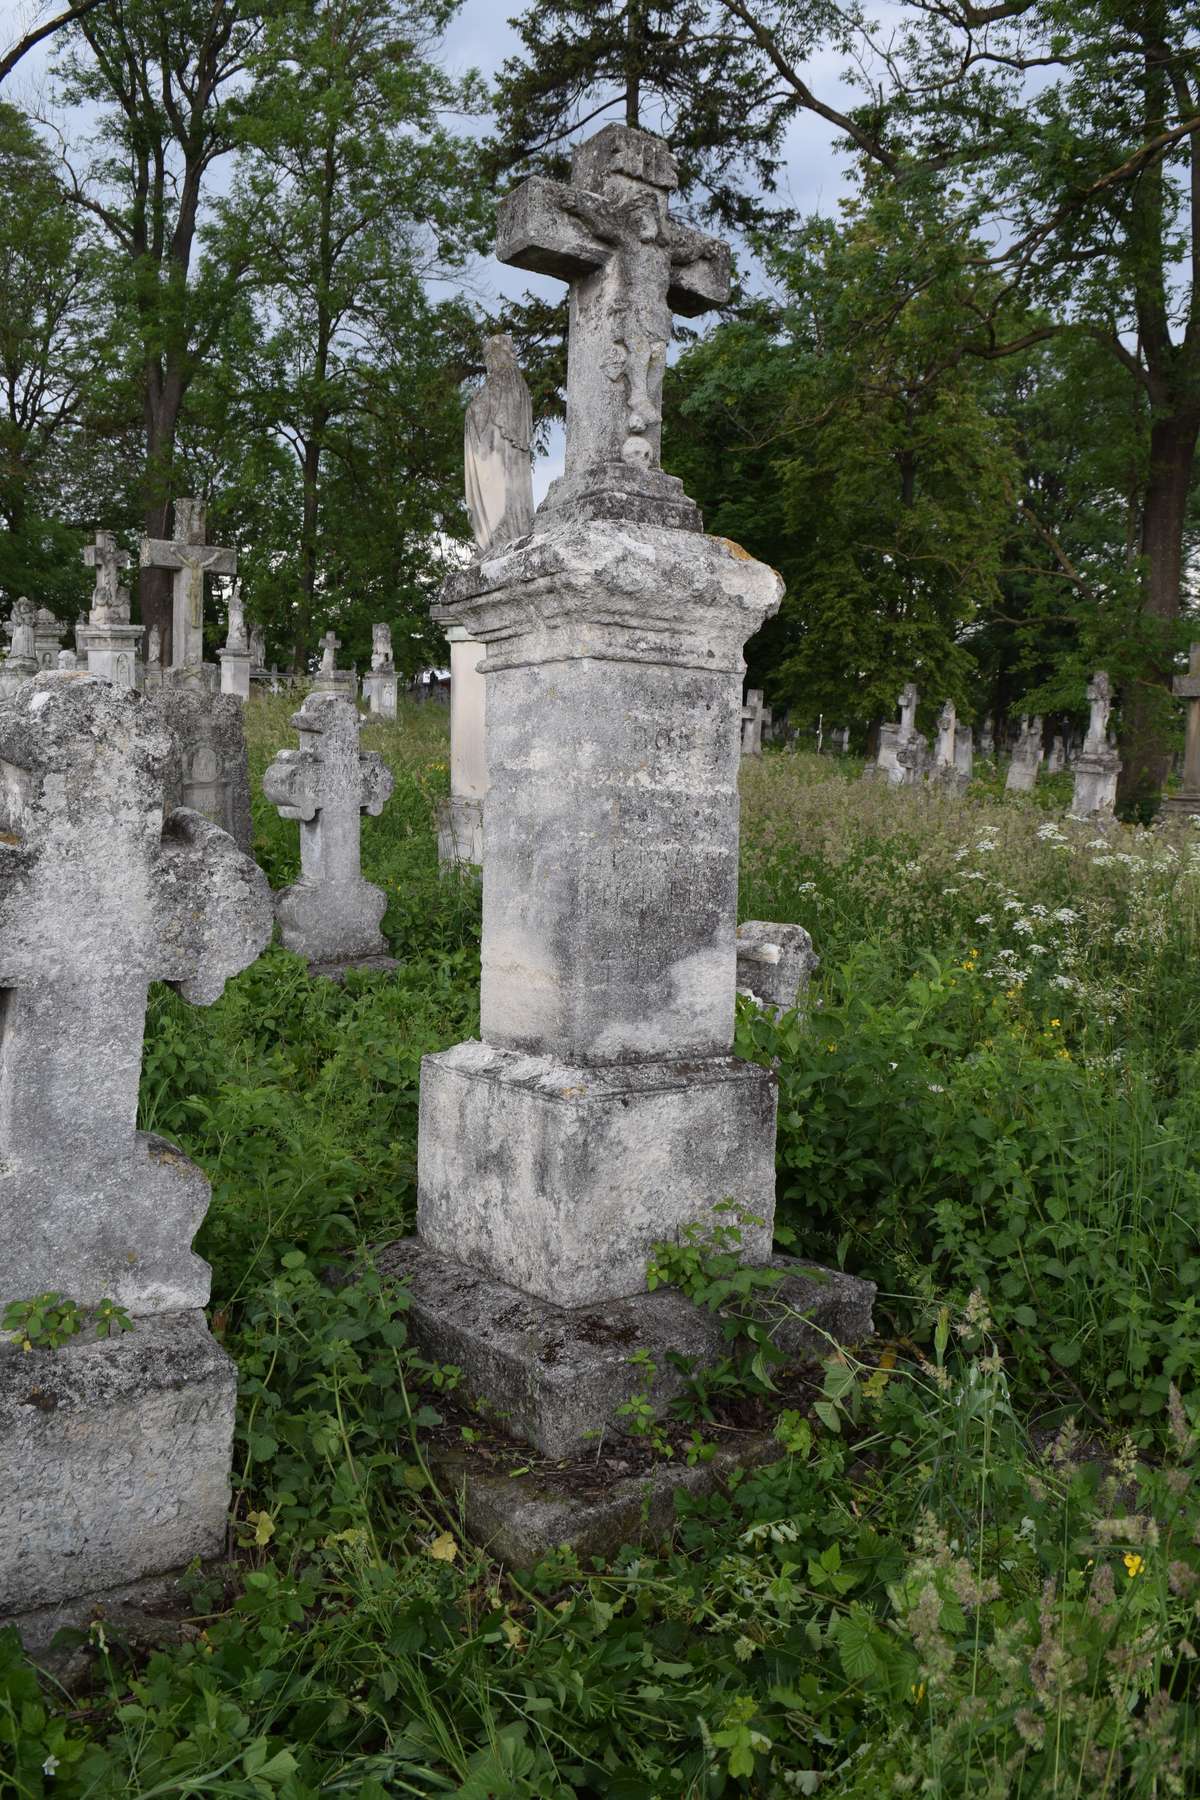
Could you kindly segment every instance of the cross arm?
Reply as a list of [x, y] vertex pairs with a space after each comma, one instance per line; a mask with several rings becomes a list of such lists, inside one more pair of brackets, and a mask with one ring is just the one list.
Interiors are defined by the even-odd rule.
[[[530, 177], [500, 203], [497, 222], [497, 257], [505, 264], [570, 281], [602, 265], [609, 251], [585, 216], [580, 192], [567, 184], [542, 177]], [[602, 204], [596, 196], [595, 206]]]
[[285, 818], [311, 823], [322, 806], [320, 762], [312, 750], [285, 749], [278, 752], [262, 777], [263, 793]]
[[728, 244], [688, 227], [673, 222], [671, 229], [671, 270], [668, 302], [673, 312], [688, 316], [696, 316], [726, 302], [729, 297], [731, 282], [731, 259]]
[[235, 550], [213, 546], [180, 544], [167, 540], [142, 539], [139, 561], [142, 567], [155, 567], [175, 570], [199, 567], [208, 575], [231, 575], [237, 572], [237, 554]]
[[110, 563], [120, 568], [128, 567], [133, 561], [132, 554], [123, 548], [115, 545], [89, 544], [84, 547], [83, 558], [86, 566], [93, 567]]
[[1193, 674], [1189, 674], [1175, 677], [1172, 684], [1173, 692], [1177, 698], [1188, 699], [1200, 698], [1200, 674]]
[[222, 829], [192, 810], [178, 807], [164, 821], [160, 855], [151, 875], [159, 977], [176, 986], [185, 1001], [206, 1006], [220, 997], [227, 980], [254, 962], [270, 942], [275, 914], [267, 877]]
[[394, 777], [379, 753], [364, 753], [360, 758], [360, 808], [373, 816], [378, 816], [393, 791]]

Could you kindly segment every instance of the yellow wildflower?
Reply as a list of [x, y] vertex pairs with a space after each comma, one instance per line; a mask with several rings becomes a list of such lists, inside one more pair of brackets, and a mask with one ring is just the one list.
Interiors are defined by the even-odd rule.
[[1052, 1028], [1060, 1027], [1061, 1023], [1061, 1020], [1057, 1018], [1052, 1018], [1049, 1023]]
[[1145, 1566], [1143, 1556], [1134, 1552], [1126, 1552], [1123, 1559], [1128, 1578], [1132, 1579], [1142, 1572]]

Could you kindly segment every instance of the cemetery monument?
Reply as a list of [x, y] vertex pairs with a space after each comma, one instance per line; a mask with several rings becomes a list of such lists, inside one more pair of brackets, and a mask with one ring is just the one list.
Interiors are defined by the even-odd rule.
[[398, 676], [395, 668], [390, 626], [383, 622], [374, 624], [372, 628], [373, 644], [370, 671], [363, 676], [363, 697], [368, 703], [371, 714], [394, 720], [396, 716]]
[[1020, 733], [1013, 751], [1005, 782], [1005, 791], [1028, 792], [1034, 788], [1043, 754], [1042, 741], [1042, 717], [1038, 715], [1031, 718], [1027, 715], [1021, 715]]
[[1162, 810], [1166, 816], [1182, 814], [1188, 816], [1200, 814], [1200, 642], [1190, 645], [1188, 673], [1174, 678], [1173, 689], [1175, 696], [1187, 701], [1185, 745], [1181, 785], [1177, 791], [1163, 795]]
[[[209, 1201], [209, 1182], [173, 1144], [135, 1128], [148, 984], [166, 980], [188, 1001], [207, 1006], [269, 943], [273, 918], [266, 878], [225, 834], [191, 811], [163, 812], [163, 770], [170, 748], [149, 701], [81, 672], [42, 674], [0, 704], [3, 832], [0, 836], [0, 981], [5, 991], [5, 1056], [0, 1061], [0, 1307], [52, 1291], [69, 1298], [90, 1316], [83, 1330], [57, 1351], [0, 1344], [0, 1620], [101, 1593], [220, 1551], [225, 1544], [236, 1381], [234, 1367], [207, 1331], [209, 1269], [190, 1248]], [[93, 1313], [106, 1300], [127, 1310], [134, 1329], [100, 1338]]]
[[341, 697], [355, 703], [358, 696], [358, 682], [355, 668], [339, 669], [336, 665], [336, 652], [342, 645], [333, 630], [328, 630], [320, 641], [321, 658], [312, 691]]
[[1112, 706], [1112, 690], [1108, 675], [1101, 670], [1095, 674], [1087, 689], [1090, 715], [1082, 750], [1074, 765], [1074, 790], [1069, 816], [1099, 820], [1111, 818], [1114, 813], [1121, 762], [1117, 751], [1108, 740], [1108, 724]]
[[130, 590], [120, 582], [121, 572], [133, 563], [132, 555], [118, 546], [112, 532], [97, 531], [94, 542], [83, 549], [84, 563], [95, 570], [94, 590], [86, 634], [87, 668], [91, 674], [122, 690], [139, 687], [139, 649], [143, 634], [142, 626], [130, 622]]
[[228, 605], [227, 636], [225, 646], [218, 652], [221, 668], [221, 692], [243, 701], [248, 700], [250, 688], [251, 656], [241, 592], [241, 581], [234, 579]]

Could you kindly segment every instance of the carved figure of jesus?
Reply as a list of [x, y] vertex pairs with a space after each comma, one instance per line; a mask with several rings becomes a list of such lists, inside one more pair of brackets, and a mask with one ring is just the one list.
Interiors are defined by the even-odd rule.
[[467, 408], [464, 432], [465, 498], [477, 547], [484, 554], [504, 548], [532, 530], [534, 513], [530, 453], [532, 430], [532, 408], [529, 390], [518, 366], [511, 338], [505, 333], [487, 338], [484, 350], [487, 379]]

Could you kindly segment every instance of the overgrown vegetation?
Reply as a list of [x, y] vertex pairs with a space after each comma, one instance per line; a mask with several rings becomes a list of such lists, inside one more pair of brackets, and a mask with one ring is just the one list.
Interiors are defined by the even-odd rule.
[[[454, 1373], [422, 1366], [406, 1343], [404, 1291], [330, 1276], [411, 1222], [419, 1057], [477, 1029], [478, 899], [474, 885], [437, 876], [431, 807], [445, 785], [445, 715], [431, 707], [366, 733], [397, 773], [394, 800], [363, 828], [366, 873], [389, 886], [386, 928], [403, 968], [329, 987], [276, 947], [205, 1012], [155, 992], [144, 1064], [143, 1121], [179, 1140], [213, 1178], [213, 1204], [198, 1246], [214, 1265], [213, 1322], [241, 1372], [230, 1587], [198, 1574], [188, 1641], [143, 1659], [96, 1627], [81, 1652], [91, 1684], [73, 1697], [44, 1684], [0, 1634], [0, 1795], [282, 1796], [653, 1797], [1188, 1795], [1200, 1786], [1196, 1669], [1200, 1510], [1196, 1481], [1198, 1008], [1195, 1000], [1200, 850], [1119, 827], [1107, 839], [983, 788], [961, 803], [858, 784], [831, 759], [771, 755], [744, 773], [743, 914], [805, 923], [822, 958], [808, 1021], [739, 1016], [741, 1053], [779, 1063], [780, 1220], [798, 1247], [879, 1280], [876, 1343], [814, 1371], [807, 1399], [777, 1411], [780, 1458], [711, 1499], [683, 1504], [670, 1540], [584, 1570], [563, 1554], [515, 1581], [464, 1539], [455, 1494], [438, 1490], [426, 1453]], [[665, 1272], [704, 1300], [726, 1283], [739, 1307], [754, 1305], [754, 1284], [733, 1282], [722, 1244], [665, 1257]], [[256, 850], [277, 886], [296, 871], [295, 828], [262, 808]], [[250, 707], [257, 767], [284, 738], [286, 703]], [[720, 1435], [700, 1394], [681, 1424], [699, 1445]], [[744, 1379], [767, 1387], [770, 1359], [746, 1357]]]

